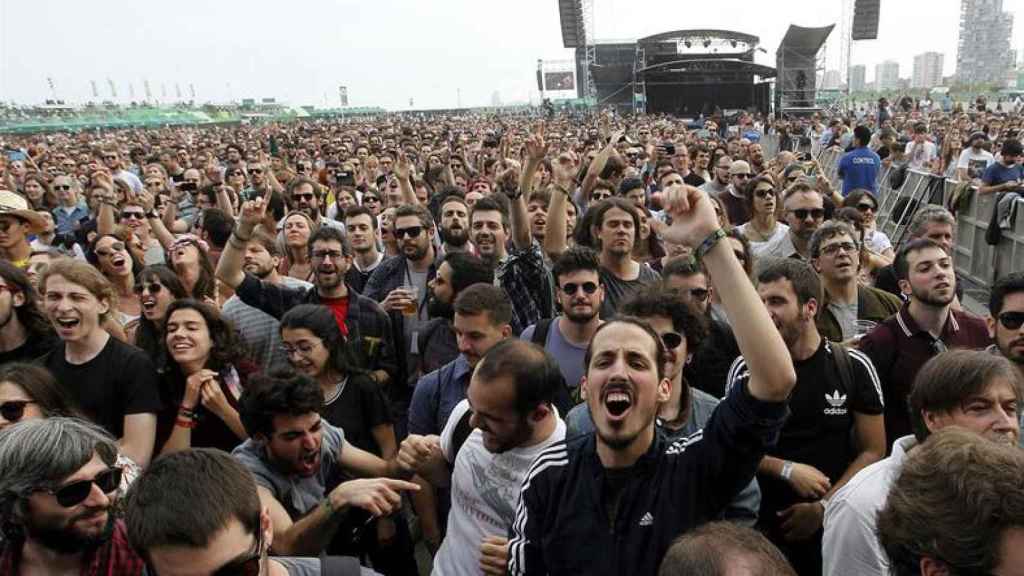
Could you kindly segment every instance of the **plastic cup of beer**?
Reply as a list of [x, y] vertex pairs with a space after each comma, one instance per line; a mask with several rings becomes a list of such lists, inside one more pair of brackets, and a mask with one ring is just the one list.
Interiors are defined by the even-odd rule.
[[402, 288], [409, 296], [409, 300], [404, 305], [402, 309], [403, 315], [413, 317], [418, 316], [418, 306], [419, 302], [418, 295], [418, 287], [410, 285], [403, 285]]

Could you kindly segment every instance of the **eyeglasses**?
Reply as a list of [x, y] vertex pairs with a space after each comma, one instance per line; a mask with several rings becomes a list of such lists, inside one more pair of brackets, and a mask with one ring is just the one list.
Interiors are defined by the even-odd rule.
[[71, 190], [72, 187], [69, 185], [53, 185], [52, 188], [55, 191], [66, 191]]
[[104, 155], [103, 158], [105, 160], [109, 160], [113, 159], [114, 160], [118, 159], [118, 156], [116, 155]]
[[414, 226], [407, 228], [395, 228], [395, 234], [396, 238], [400, 239], [407, 236], [411, 239], [418, 238], [423, 231], [423, 226]]
[[19, 421], [24, 415], [25, 407], [29, 404], [35, 404], [35, 402], [30, 400], [13, 400], [0, 404], [0, 414], [6, 421], [11, 423]]
[[674, 349], [681, 345], [683, 338], [681, 335], [675, 332], [667, 332], [660, 335], [660, 337], [664, 345], [668, 349]]
[[848, 253], [854, 253], [857, 249], [856, 243], [848, 242], [839, 242], [823, 246], [820, 250], [822, 254], [830, 255], [836, 255], [841, 251]]
[[692, 288], [688, 290], [688, 291], [692, 299], [699, 301], [703, 301], [707, 299], [710, 293], [710, 290], [706, 288]]
[[1024, 324], [1024, 312], [1014, 311], [999, 313], [998, 319], [1001, 325], [1008, 330], [1017, 330], [1021, 328], [1022, 324]]
[[328, 250], [317, 250], [312, 252], [312, 259], [323, 261], [324, 259], [337, 260], [343, 257], [344, 253], [340, 251]]
[[584, 292], [589, 295], [594, 294], [598, 288], [597, 284], [593, 282], [585, 282], [580, 284], [574, 283], [567, 283], [561, 287], [563, 293], [568, 296], [574, 296], [581, 287]]
[[120, 485], [122, 477], [122, 469], [118, 467], [112, 467], [96, 475], [93, 479], [74, 482], [59, 488], [42, 490], [43, 492], [53, 495], [61, 506], [68, 508], [78, 505], [88, 497], [94, 484], [105, 494], [113, 493]]
[[160, 293], [163, 288], [162, 284], [154, 283], [147, 284], [136, 284], [133, 288], [134, 293], [140, 295], [146, 290], [152, 295], [156, 295]]
[[876, 208], [873, 204], [869, 203], [860, 203], [856, 205], [857, 210], [861, 212], [866, 212], [870, 211], [875, 212]]
[[121, 212], [121, 219], [127, 219], [144, 220], [146, 215], [143, 212], [133, 211], [125, 211]]
[[102, 250], [96, 250], [94, 251], [97, 256], [105, 257], [109, 257], [115, 252], [121, 252], [125, 250], [125, 244], [121, 242], [115, 242], [110, 245], [111, 251]]
[[796, 216], [797, 219], [804, 220], [810, 215], [814, 220], [819, 220], [823, 218], [825, 213], [824, 209], [817, 209], [800, 209], [790, 210], [789, 212]]
[[281, 349], [286, 356], [290, 357], [296, 354], [307, 356], [311, 354], [317, 347], [317, 344], [311, 342], [303, 341], [294, 346], [287, 344], [282, 344]]

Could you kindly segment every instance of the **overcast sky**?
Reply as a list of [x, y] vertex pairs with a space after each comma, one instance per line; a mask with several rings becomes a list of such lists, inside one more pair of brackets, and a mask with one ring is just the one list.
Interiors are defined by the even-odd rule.
[[[0, 0], [0, 100], [36, 104], [50, 96], [46, 78], [53, 78], [58, 98], [77, 103], [92, 99], [90, 80], [96, 80], [102, 99], [111, 99], [107, 78], [115, 83], [119, 101], [130, 101], [129, 86], [133, 86], [136, 100], [144, 99], [143, 81], [148, 78], [154, 98], [174, 102], [176, 82], [187, 100], [192, 83], [199, 101], [271, 97], [293, 104], [338, 105], [338, 85], [347, 85], [351, 106], [381, 106], [394, 109], [425, 108], [489, 105], [495, 90], [506, 103], [536, 98], [536, 59], [571, 59], [572, 51], [562, 47], [556, 0], [519, 0], [511, 3], [488, 0], [294, 0], [287, 2], [219, 0], [178, 0], [168, 3], [131, 0], [70, 1], [66, 0]], [[597, 39], [632, 39], [682, 28], [724, 28], [758, 35], [771, 56], [761, 55], [759, 61], [773, 66], [774, 53], [789, 23], [811, 26], [839, 23], [842, 0], [734, 0], [730, 2], [700, 2], [693, 0], [594, 0]], [[945, 75], [954, 73], [960, 0], [882, 0], [879, 40], [854, 43], [853, 64], [868, 64], [867, 79], [873, 80], [874, 64], [889, 58], [899, 60], [901, 77], [910, 77], [914, 55], [928, 50], [945, 53]], [[1024, 48], [1024, 23], [1016, 23], [1012, 49]], [[826, 51], [833, 68], [839, 66], [839, 42], [831, 42]], [[1024, 0], [1004, 0], [1004, 9], [1017, 15]]]

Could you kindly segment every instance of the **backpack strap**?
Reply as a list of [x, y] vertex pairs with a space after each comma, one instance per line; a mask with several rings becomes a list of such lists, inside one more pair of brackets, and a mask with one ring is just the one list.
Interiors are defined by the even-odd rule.
[[473, 430], [470, 420], [473, 414], [473, 410], [467, 410], [458, 421], [452, 435], [452, 442], [451, 451], [452, 457], [450, 461], [449, 468], [453, 468], [458, 454], [464, 444]]
[[543, 348], [545, 346], [546, 340], [551, 328], [551, 326], [555, 319], [549, 318], [545, 318], [538, 321], [535, 326], [531, 339], [531, 342]]

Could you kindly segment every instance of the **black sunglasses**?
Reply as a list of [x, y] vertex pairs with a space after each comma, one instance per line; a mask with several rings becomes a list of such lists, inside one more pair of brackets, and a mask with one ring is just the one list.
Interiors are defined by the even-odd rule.
[[[263, 536], [261, 528], [257, 528], [255, 544], [255, 550], [250, 549], [249, 553], [245, 556], [230, 561], [212, 572], [212, 576], [259, 576], [262, 571], [262, 540]], [[151, 564], [147, 563], [145, 572], [151, 576], [157, 576], [157, 572]], [[261, 526], [259, 520], [257, 519], [257, 527]]]
[[144, 289], [148, 289], [149, 293], [153, 295], [159, 294], [163, 288], [162, 284], [154, 283], [148, 284], [136, 284], [133, 288], [134, 293], [140, 295], [143, 293]]
[[293, 195], [294, 200], [302, 200], [309, 201], [315, 198], [315, 193], [298, 193]]
[[774, 189], [759, 189], [754, 191], [757, 198], [765, 198], [769, 196], [775, 197], [775, 193]]
[[823, 218], [825, 213], [824, 209], [797, 209], [789, 211], [793, 214], [800, 220], [804, 220], [810, 215], [814, 220], [818, 220]]
[[29, 400], [13, 400], [0, 404], [0, 414], [7, 422], [12, 423], [19, 421], [24, 415], [25, 407], [29, 404], [33, 404], [36, 402]]
[[122, 219], [127, 219], [144, 220], [146, 215], [143, 212], [131, 211], [124, 211], [120, 214]]
[[396, 238], [400, 239], [406, 236], [410, 238], [418, 238], [421, 234], [423, 230], [423, 226], [414, 226], [407, 228], [395, 228], [395, 234]]
[[568, 296], [574, 296], [578, 291], [581, 287], [585, 293], [589, 295], [594, 294], [598, 288], [598, 285], [593, 282], [585, 282], [581, 284], [571, 283], [564, 284], [561, 288], [564, 294]]
[[96, 475], [93, 479], [77, 481], [56, 489], [43, 491], [54, 496], [61, 506], [68, 508], [78, 505], [88, 497], [94, 483], [105, 494], [113, 493], [120, 485], [122, 477], [122, 469], [118, 467], [112, 467]]
[[376, 203], [377, 202], [381, 202], [379, 198], [374, 196], [370, 196], [364, 195], [363, 198], [363, 204], [372, 202]]
[[681, 335], [675, 332], [666, 332], [666, 333], [659, 335], [664, 345], [668, 349], [674, 349], [681, 345], [683, 338]]
[[876, 207], [873, 204], [867, 203], [860, 204], [855, 205], [858, 211], [863, 212], [872, 211], [872, 212], [876, 211]]
[[69, 185], [53, 185], [52, 188], [55, 191], [62, 191], [71, 190], [72, 187]]
[[1014, 311], [999, 313], [998, 319], [1001, 325], [1008, 330], [1018, 330], [1024, 323], [1024, 312]]

